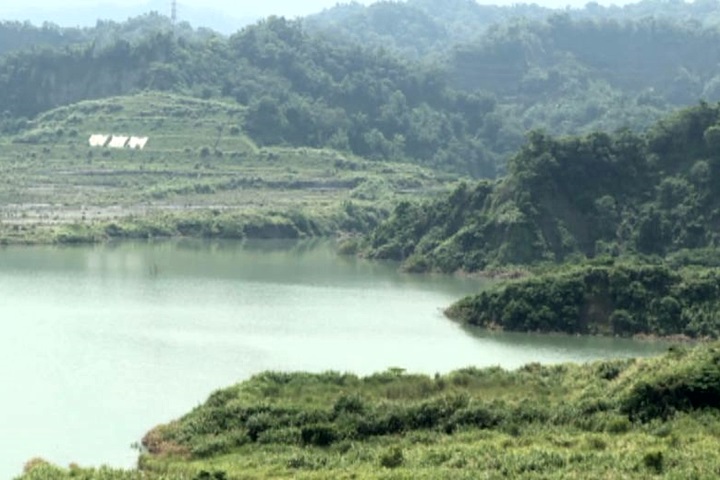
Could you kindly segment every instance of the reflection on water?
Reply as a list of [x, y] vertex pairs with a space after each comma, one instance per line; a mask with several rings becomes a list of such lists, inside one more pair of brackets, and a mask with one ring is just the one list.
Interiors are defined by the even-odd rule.
[[153, 243], [122, 243], [99, 246], [0, 248], [0, 314], [4, 325], [0, 341], [0, 377], [13, 391], [0, 397], [0, 438], [9, 439], [0, 450], [0, 479], [18, 473], [24, 461], [38, 455], [58, 463], [133, 465], [137, 453], [127, 447], [151, 427], [185, 413], [213, 391], [265, 370], [351, 371], [362, 375], [397, 366], [415, 372], [438, 373], [468, 366], [499, 365], [512, 368], [531, 362], [561, 362], [633, 355], [648, 355], [663, 350], [665, 345], [625, 340], [493, 333], [468, 330], [445, 319], [441, 310], [459, 297], [480, 290], [486, 284], [478, 279], [400, 274], [393, 265], [337, 256], [326, 242], [216, 242], [180, 241]]
[[623, 358], [655, 355], [668, 349], [672, 343], [660, 340], [645, 340], [641, 341], [629, 338], [557, 334], [532, 334], [512, 332], [491, 331], [471, 326], [460, 326], [464, 332], [477, 340], [479, 344], [491, 345], [496, 348], [502, 348], [510, 352], [514, 352], [515, 359], [497, 363], [506, 368], [515, 368], [530, 362], [542, 361], [547, 362], [555, 362], [563, 358], [575, 362], [584, 362], [604, 358]]

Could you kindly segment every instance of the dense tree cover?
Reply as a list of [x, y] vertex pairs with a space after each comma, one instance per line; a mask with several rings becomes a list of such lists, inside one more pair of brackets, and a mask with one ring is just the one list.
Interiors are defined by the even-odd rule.
[[38, 28], [29, 23], [1, 21], [0, 24], [0, 54], [35, 46], [54, 46], [59, 47], [82, 42], [86, 40], [82, 32], [76, 29], [61, 29], [54, 25], [47, 23]]
[[167, 478], [191, 480], [245, 478], [376, 478], [381, 477], [435, 479], [508, 478], [649, 478], [661, 475], [671, 478], [713, 478], [718, 470], [717, 439], [720, 374], [720, 346], [714, 344], [688, 349], [675, 347], [665, 355], [655, 359], [602, 361], [584, 365], [543, 366], [532, 363], [512, 372], [496, 368], [483, 369], [469, 368], [432, 378], [393, 370], [361, 378], [351, 374], [263, 373], [240, 384], [214, 392], [206, 402], [178, 420], [154, 428], [143, 438], [144, 451], [136, 471], [88, 470], [75, 466], [66, 471], [39, 460], [29, 462], [22, 480], [86, 478], [159, 480]]
[[532, 3], [518, 3], [506, 6], [481, 4], [473, 0], [422, 0], [390, 1], [384, 0], [366, 6], [353, 2], [339, 4], [332, 8], [306, 18], [302, 21], [309, 29], [331, 35], [348, 37], [355, 41], [380, 45], [398, 50], [410, 56], [420, 56], [447, 51], [456, 45], [473, 41], [495, 25], [522, 19], [533, 22], [542, 22], [560, 13], [574, 20], [612, 20], [620, 22], [646, 20], [650, 17], [660, 20], [685, 21], [694, 21], [703, 26], [715, 26], [720, 24], [720, 3], [716, 0], [704, 0], [692, 2], [657, 0], [644, 0], [619, 7], [615, 5], [603, 6], [591, 1], [582, 8], [551, 9]]
[[720, 240], [720, 202], [717, 192], [720, 179], [720, 106], [703, 104], [667, 117], [642, 136], [625, 130], [612, 135], [596, 133], [580, 137], [555, 138], [535, 131], [520, 152], [510, 160], [508, 177], [495, 183], [484, 182], [474, 186], [462, 185], [446, 197], [421, 205], [405, 203], [398, 206], [388, 221], [378, 227], [370, 237], [368, 254], [372, 257], [402, 260], [409, 270], [483, 270], [491, 266], [565, 260], [574, 256], [587, 257], [628, 254], [664, 255], [686, 249], [717, 247]]
[[202, 28], [194, 29], [188, 24], [184, 22], [173, 25], [169, 18], [154, 12], [148, 14], [132, 18], [122, 22], [117, 22], [106, 20], [98, 20], [94, 27], [74, 28], [65, 28], [49, 22], [45, 22], [40, 26], [35, 26], [29, 22], [5, 21], [0, 21], [0, 55], [10, 52], [26, 49], [49, 47], [61, 48], [80, 44], [91, 43], [97, 48], [119, 40], [134, 41], [161, 31], [174, 31], [175, 35], [187, 39], [206, 39], [216, 34], [210, 30]]
[[[527, 19], [515, 20], [500, 7], [483, 7], [466, 0], [447, 0], [443, 16], [435, 16], [437, 5], [419, 1], [407, 3], [382, 2], [370, 7], [347, 5], [334, 13], [366, 12], [369, 24], [427, 48], [420, 60], [408, 60], [392, 49], [392, 42], [373, 41], [320, 28], [322, 18], [291, 21], [272, 17], [226, 38], [184, 25], [172, 29], [167, 19], [154, 13], [122, 24], [101, 21], [94, 29], [32, 29], [29, 25], [5, 24], [8, 37], [20, 32], [7, 48], [34, 45], [33, 49], [15, 51], [0, 58], [0, 110], [17, 125], [17, 117], [31, 117], [50, 108], [81, 100], [150, 89], [181, 92], [205, 98], [228, 97], [248, 107], [244, 127], [261, 144], [343, 148], [369, 158], [404, 160], [489, 178], [504, 170], [504, 159], [519, 147], [525, 130], [540, 127], [551, 133], [607, 131], [626, 126], [639, 130], [675, 106], [694, 103], [700, 98], [720, 100], [720, 62], [714, 47], [720, 40], [720, 31], [712, 24], [704, 28], [694, 13], [680, 19], [661, 18], [678, 5], [654, 5], [659, 16], [642, 19], [601, 14], [583, 19], [574, 11], [542, 17], [533, 13], [537, 7], [515, 7]], [[475, 40], [462, 43], [447, 32], [461, 32], [456, 24], [472, 25], [476, 16], [498, 21]], [[43, 46], [60, 41], [61, 49]], [[488, 8], [498, 15], [480, 15]]]
[[419, 57], [448, 50], [455, 44], [472, 40], [491, 25], [518, 17], [542, 19], [554, 11], [534, 4], [519, 4], [508, 7], [492, 5], [481, 5], [473, 0], [409, 0], [405, 2], [389, 1], [379, 1], [367, 6], [356, 3], [339, 4], [318, 14], [303, 18], [303, 23], [309, 30], [319, 32], [327, 35], [347, 37], [356, 42], [374, 44], [394, 49], [413, 57]]
[[280, 142], [347, 149], [358, 155], [374, 158], [409, 158], [428, 165], [465, 171], [477, 175], [493, 175], [494, 155], [483, 143], [487, 115], [494, 110], [494, 99], [485, 95], [459, 92], [449, 89], [440, 71], [404, 61], [388, 53], [307, 35], [299, 24], [278, 19], [271, 19], [264, 23], [247, 29], [230, 39], [231, 47], [250, 67], [275, 74], [278, 86], [259, 85], [260, 80], [248, 79], [248, 69], [236, 70], [224, 90], [242, 103], [248, 102], [249, 108], [246, 126], [250, 134], [261, 143]]
[[[468, 0], [445, 0], [443, 14], [437, 17], [437, 4], [418, 0], [410, 3], [381, 2], [371, 7], [346, 6], [325, 15], [351, 19], [357, 10], [368, 16], [368, 26], [357, 30], [372, 33], [371, 25], [426, 48], [409, 61], [387, 40], [373, 41], [325, 28], [323, 17], [294, 22], [272, 17], [227, 38], [183, 25], [172, 28], [167, 19], [154, 13], [125, 23], [101, 22], [93, 29], [59, 30], [49, 25], [35, 31], [27, 25], [5, 24], [8, 37], [20, 32], [7, 48], [33, 45], [33, 49], [15, 50], [0, 57], [0, 106], [8, 132], [24, 125], [17, 118], [31, 117], [50, 108], [78, 101], [151, 89], [179, 92], [199, 97], [232, 99], [247, 107], [244, 128], [262, 145], [329, 147], [376, 159], [401, 159], [476, 176], [492, 177], [504, 171], [506, 158], [520, 147], [524, 132], [538, 127], [555, 134], [613, 131], [621, 126], [639, 130], [676, 106], [691, 104], [701, 98], [720, 100], [720, 58], [716, 58], [720, 32], [713, 23], [703, 26], [695, 12], [716, 8], [706, 2], [687, 7], [689, 14], [672, 19], [663, 14], [685, 6], [651, 4], [657, 16], [640, 19], [633, 15], [612, 15], [603, 9], [586, 19], [575, 11], [542, 17], [532, 6], [513, 7], [511, 15], [501, 7], [482, 7]], [[500, 22], [486, 28], [476, 40], [459, 42], [460, 25], [473, 25], [475, 16]], [[57, 41], [62, 48], [46, 46]], [[521, 13], [525, 19], [510, 18]]]
[[105, 45], [95, 43], [79, 44], [62, 49], [41, 48], [8, 54], [0, 59], [0, 109], [9, 118], [30, 117], [50, 108], [84, 99], [124, 94], [145, 89], [177, 91], [203, 97], [229, 97], [248, 107], [244, 122], [245, 129], [259, 144], [283, 144], [295, 146], [330, 147], [371, 158], [407, 160], [480, 176], [494, 176], [497, 156], [515, 147], [518, 137], [504, 145], [485, 146], [486, 131], [497, 129], [496, 121], [485, 122], [496, 106], [493, 97], [449, 89], [441, 71], [404, 60], [387, 52], [308, 35], [298, 23], [278, 18], [270, 18], [227, 39], [220, 37], [190, 40], [162, 30], [133, 39], [120, 38]]
[[702, 98], [709, 101], [720, 101], [720, 77], [717, 65], [720, 58], [712, 46], [720, 42], [720, 30], [715, 26], [704, 28], [696, 20], [658, 19], [652, 17], [630, 22], [597, 19], [575, 20], [568, 14], [558, 14], [542, 22], [515, 21], [493, 26], [478, 41], [457, 46], [451, 54], [449, 62], [450, 75], [454, 85], [464, 88], [492, 91], [520, 128], [542, 127], [553, 133], [587, 132], [601, 129], [607, 131], [626, 126], [636, 128], [645, 126], [671, 108], [691, 104]]
[[[28, 21], [38, 26], [46, 22], [51, 22], [65, 28], [91, 28], [96, 26], [99, 19], [103, 22], [123, 22], [128, 19], [158, 12], [170, 15], [172, 2], [168, 0], [145, 0], [126, 2], [52, 2], [39, 9], [35, 2], [13, 2], [4, 6], [0, 11], [0, 15], [8, 20], [24, 22]], [[178, 1], [176, 13], [179, 20], [178, 25], [184, 28], [188, 22], [195, 28], [208, 29], [225, 34], [232, 34], [244, 26], [254, 22], [258, 19], [257, 15], [244, 9], [229, 12], [229, 8], [220, 10], [211, 2], [184, 2]], [[169, 16], [165, 20], [169, 22]]]
[[[407, 2], [380, 2], [367, 7], [354, 4], [337, 7], [304, 20], [309, 29], [328, 35], [347, 37], [357, 42], [380, 45], [435, 64], [442, 64], [452, 85], [466, 90], [491, 92], [498, 100], [500, 121], [495, 135], [513, 137], [527, 129], [542, 128], [551, 133], [565, 134], [586, 133], [598, 130], [610, 131], [623, 127], [639, 129], [647, 126], [675, 107], [690, 105], [702, 98], [712, 102], [720, 99], [718, 60], [714, 47], [720, 40], [720, 3], [714, 0], [694, 3], [646, 1], [622, 7], [603, 7], [592, 3], [581, 9], [550, 10], [533, 5], [516, 5], [509, 7], [485, 6], [469, 0], [448, 0], [437, 2], [411, 0]], [[491, 133], [484, 143], [491, 144], [496, 140]]]
[[622, 335], [647, 334], [664, 336], [681, 335], [692, 337], [720, 337], [720, 274], [714, 269], [686, 270], [681, 274], [664, 265], [620, 264], [616, 265], [583, 265], [502, 284], [456, 303], [447, 312], [449, 316], [469, 324], [518, 331], [560, 332], [572, 334], [605, 334]]

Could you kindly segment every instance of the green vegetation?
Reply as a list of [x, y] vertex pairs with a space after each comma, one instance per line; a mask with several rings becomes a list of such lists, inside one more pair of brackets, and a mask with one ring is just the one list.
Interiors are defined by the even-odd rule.
[[420, 57], [450, 50], [456, 45], [470, 43], [498, 25], [522, 19], [526, 23], [539, 24], [559, 14], [576, 21], [590, 20], [603, 22], [614, 21], [619, 24], [637, 22], [649, 22], [654, 20], [691, 22], [699, 27], [712, 27], [720, 23], [720, 9], [715, 1], [677, 2], [659, 2], [655, 0], [644, 0], [622, 6], [604, 6], [591, 2], [581, 8], [564, 9], [559, 13], [557, 9], [546, 8], [534, 3], [519, 3], [505, 6], [499, 5], [480, 4], [471, 0], [407, 0], [402, 2], [380, 1], [366, 6], [358, 3], [341, 4], [303, 19], [304, 26], [310, 30], [334, 36], [344, 36], [357, 43], [373, 44], [391, 48], [411, 57]]
[[[720, 105], [701, 104], [664, 119], [642, 136], [624, 130], [611, 135], [596, 133], [581, 137], [555, 138], [533, 131], [526, 146], [509, 162], [509, 175], [500, 181], [461, 185], [444, 198], [419, 203], [403, 202], [358, 248], [370, 257], [400, 260], [407, 271], [511, 271], [519, 267], [542, 272], [550, 264], [566, 263], [570, 265], [519, 281], [506, 283], [461, 301], [448, 310], [449, 316], [474, 325], [520, 331], [552, 331], [581, 334], [684, 336], [718, 338], [719, 279], [717, 275], [720, 208], [716, 187], [720, 184], [720, 158], [716, 138], [720, 123]], [[615, 257], [631, 259], [613, 265]]]
[[0, 112], [6, 112], [2, 128], [9, 133], [23, 133], [23, 118], [31, 118], [49, 109], [83, 100], [130, 94], [142, 90], [166, 91], [206, 99], [223, 99], [245, 109], [244, 122], [239, 126], [261, 145], [330, 148], [373, 159], [406, 161], [481, 176], [494, 176], [498, 150], [490, 151], [479, 138], [486, 127], [485, 116], [494, 109], [494, 101], [486, 95], [463, 92], [450, 88], [439, 69], [404, 60], [388, 52], [306, 34], [299, 23], [279, 18], [269, 18], [230, 37], [186, 38], [159, 27], [129, 40], [120, 35], [115, 41], [100, 43], [78, 43], [63, 49], [42, 48], [12, 52], [0, 57]]
[[661, 358], [596, 362], [591, 364], [545, 366], [531, 364], [511, 373], [498, 368], [462, 370], [434, 378], [393, 370], [363, 378], [340, 373], [306, 374], [264, 373], [233, 387], [215, 392], [205, 403], [180, 419], [152, 430], [142, 440], [146, 451], [141, 457], [138, 472], [117, 472], [79, 469], [63, 470], [36, 461], [20, 479], [37, 480], [71, 478], [145, 479], [340, 478], [651, 478], [658, 475], [668, 478], [714, 478], [720, 469], [716, 445], [719, 425], [720, 345], [714, 344], [687, 349], [675, 348]]
[[[154, 90], [232, 103], [246, 110], [241, 127], [258, 145], [329, 148], [380, 161], [402, 161], [475, 177], [493, 178], [505, 172], [507, 158], [521, 146], [527, 130], [541, 128], [552, 134], [577, 134], [628, 128], [639, 131], [680, 106], [701, 100], [720, 101], [720, 59], [716, 56], [718, 7], [704, 2], [656, 7], [648, 4], [618, 12], [598, 7], [562, 15], [530, 6], [509, 8], [485, 7], [461, 0], [440, 2], [380, 3], [370, 7], [348, 6], [308, 20], [289, 21], [274, 16], [226, 37], [186, 26], [171, 29], [167, 19], [153, 14], [121, 24], [103, 23], [92, 29], [60, 29], [47, 25], [40, 29], [12, 23], [0, 24], [0, 37], [12, 38], [0, 59], [0, 130], [10, 134], [24, 133], [25, 122], [48, 110], [82, 101]], [[419, 50], [414, 54], [406, 52], [412, 42]]]
[[[672, 109], [704, 100], [720, 101], [719, 12], [716, 2], [668, 3], [659, 14], [653, 1], [619, 9], [591, 5], [559, 16], [539, 7], [481, 7], [465, 0], [417, 0], [402, 4], [385, 1], [371, 7], [345, 6], [303, 22], [271, 17], [228, 38], [185, 26], [172, 30], [167, 20], [155, 14], [121, 24], [101, 23], [94, 29], [63, 29], [4, 23], [0, 29], [0, 144], [0, 244], [164, 237], [276, 238], [371, 233], [344, 246], [373, 258], [399, 260], [407, 271], [476, 272], [521, 267], [541, 274], [500, 285], [455, 304], [447, 313], [465, 323], [510, 330], [627, 335], [719, 337], [720, 265], [720, 106], [706, 103], [666, 116]], [[716, 478], [720, 473], [717, 438], [720, 433], [720, 345], [674, 350], [661, 359], [612, 361], [579, 366], [527, 366], [515, 372], [469, 369], [431, 378], [392, 370], [362, 379], [350, 374], [264, 374], [215, 394], [185, 417], [154, 429], [145, 436], [138, 470], [59, 468], [35, 459], [21, 479], [104, 478], [111, 479], [382, 478]], [[151, 141], [143, 151], [90, 148], [86, 139], [93, 133], [148, 135]], [[462, 175], [469, 179], [444, 193]], [[554, 271], [547, 264], [573, 263]]]
[[498, 285], [459, 302], [447, 310], [450, 317], [472, 325], [518, 331], [561, 332], [572, 334], [586, 334], [627, 335], [644, 334], [661, 336], [720, 337], [720, 273], [715, 269], [684, 269], [678, 272], [665, 265], [648, 265], [628, 263], [621, 263], [614, 265], [595, 265], [569, 266], [560, 270]]
[[422, 204], [402, 202], [388, 220], [377, 228], [368, 239], [367, 253], [370, 257], [402, 260], [407, 270], [476, 271], [515, 264], [528, 264], [546, 261], [559, 262], [581, 258], [643, 254], [663, 256], [683, 251], [718, 247], [720, 203], [717, 189], [720, 184], [720, 158], [716, 135], [720, 130], [720, 106], [703, 104], [670, 116], [642, 135], [621, 131], [612, 135], [596, 133], [585, 136], [555, 138], [539, 132], [532, 133], [527, 144], [510, 162], [508, 176], [499, 181], [460, 186], [448, 196]]
[[380, 1], [367, 6], [357, 3], [339, 4], [335, 7], [303, 19], [303, 26], [310, 31], [329, 36], [344, 37], [355, 43], [369, 44], [391, 48], [411, 58], [417, 58], [449, 50], [456, 44], [471, 41], [493, 24], [500, 23], [518, 17], [542, 19], [551, 14], [552, 10], [533, 5], [520, 4], [509, 7], [482, 5], [466, 0], [411, 0], [404, 2]]
[[492, 149], [519, 136], [529, 129], [541, 128], [553, 134], [588, 133], [599, 130], [608, 132], [623, 127], [642, 129], [677, 107], [692, 104], [702, 98], [708, 101], [720, 100], [718, 63], [700, 52], [709, 52], [717, 41], [720, 12], [717, 2], [665, 2], [645, 1], [618, 8], [589, 3], [584, 9], [551, 10], [534, 5], [492, 6], [464, 0], [412, 0], [403, 3], [379, 2], [370, 6], [348, 5], [326, 11], [305, 21], [308, 28], [320, 34], [345, 37], [354, 42], [391, 48], [406, 56], [441, 65], [451, 85], [462, 90], [487, 92], [497, 99], [497, 108], [485, 122], [496, 126], [483, 132], [482, 141]]
[[[86, 102], [52, 110], [25, 124], [21, 134], [0, 138], [0, 161], [6, 180], [0, 187], [0, 243], [65, 242], [95, 241], [110, 238], [142, 238], [178, 236], [234, 238], [292, 238], [368, 231], [385, 217], [396, 198], [420, 197], [442, 188], [446, 181], [435, 174], [412, 165], [374, 162], [336, 151], [305, 148], [258, 147], [241, 126], [247, 110], [233, 103], [151, 92]], [[149, 136], [150, 140], [145, 150], [118, 150], [88, 146], [88, 137], [95, 133]]]
[[98, 47], [104, 46], [120, 40], [131, 42], [147, 36], [151, 31], [168, 31], [173, 30], [176, 35], [187, 41], [206, 39], [218, 35], [205, 29], [192, 29], [189, 25], [182, 23], [173, 26], [170, 18], [154, 13], [145, 15], [129, 19], [121, 23], [103, 20], [94, 21], [95, 26], [91, 28], [62, 28], [52, 23], [46, 22], [39, 27], [33, 26], [30, 22], [0, 21], [0, 54], [31, 49], [66, 48], [79, 45], [91, 43]]

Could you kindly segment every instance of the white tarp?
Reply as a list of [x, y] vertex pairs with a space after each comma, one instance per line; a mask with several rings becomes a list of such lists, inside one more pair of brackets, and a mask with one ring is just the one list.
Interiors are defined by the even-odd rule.
[[109, 148], [125, 148], [129, 140], [129, 137], [125, 136], [113, 136], [108, 145]]
[[97, 134], [92, 134], [89, 140], [89, 145], [92, 147], [103, 147], [107, 144], [109, 137], [109, 135]]
[[128, 144], [128, 147], [132, 149], [136, 149], [143, 150], [148, 141], [148, 137], [131, 137]]

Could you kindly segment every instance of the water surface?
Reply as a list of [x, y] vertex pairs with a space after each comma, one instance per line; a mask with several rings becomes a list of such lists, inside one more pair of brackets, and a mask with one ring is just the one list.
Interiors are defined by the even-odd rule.
[[265, 370], [349, 371], [363, 375], [397, 366], [413, 372], [436, 373], [472, 365], [514, 368], [530, 362], [549, 363], [652, 354], [664, 349], [665, 345], [612, 339], [470, 332], [445, 319], [440, 311], [454, 300], [483, 287], [483, 281], [440, 276], [413, 276], [396, 273], [396, 267], [337, 256], [327, 244], [166, 242], [154, 244], [138, 243], [70, 248], [36, 247], [0, 249], [0, 375], [4, 388], [0, 401], [0, 479], [20, 473], [24, 461], [37, 455], [59, 464], [133, 466], [137, 453], [130, 448], [150, 427], [177, 417], [203, 401], [213, 391]]

